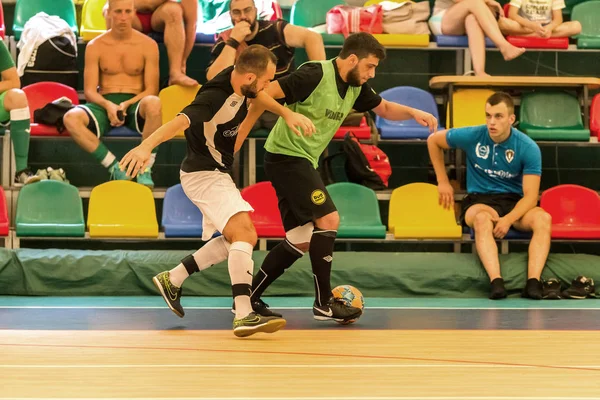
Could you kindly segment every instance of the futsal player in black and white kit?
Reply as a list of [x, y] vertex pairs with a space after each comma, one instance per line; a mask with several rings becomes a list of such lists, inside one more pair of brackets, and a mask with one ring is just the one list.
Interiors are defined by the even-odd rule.
[[[153, 281], [171, 310], [181, 317], [185, 315], [180, 303], [182, 282], [190, 275], [227, 259], [236, 313], [233, 323], [233, 331], [236, 336], [243, 337], [259, 332], [272, 333], [284, 327], [286, 322], [283, 318], [256, 314], [252, 309], [250, 298], [254, 264], [251, 255], [257, 240], [257, 235], [249, 215], [253, 209], [242, 197], [229, 174], [234, 160], [234, 153], [239, 150], [252, 125], [242, 124], [248, 113], [249, 101], [265, 88], [274, 77], [276, 66], [276, 58], [267, 48], [254, 44], [243, 51], [234, 66], [226, 68], [200, 89], [194, 101], [180, 112], [175, 119], [160, 128], [123, 158], [120, 165], [122, 169], [127, 169], [127, 175], [134, 177], [149, 162], [152, 148], [173, 137], [184, 129], [187, 142], [187, 154], [181, 165], [180, 178], [183, 189], [188, 198], [200, 209], [203, 215], [203, 240], [208, 241], [202, 248], [186, 257], [172, 270], [163, 272], [154, 277]], [[304, 134], [314, 132], [314, 124], [307, 118], [275, 103], [270, 111], [280, 114], [295, 132], [302, 128]], [[222, 232], [222, 236], [212, 238], [216, 231]]]

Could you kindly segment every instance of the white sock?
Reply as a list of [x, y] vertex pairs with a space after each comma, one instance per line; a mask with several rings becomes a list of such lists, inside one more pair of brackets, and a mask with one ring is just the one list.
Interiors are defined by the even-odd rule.
[[108, 168], [112, 165], [116, 158], [113, 153], [109, 151], [102, 161], [101, 162], [102, 165], [106, 168]]
[[[219, 237], [214, 238], [207, 242], [204, 246], [194, 253], [192, 255], [197, 264], [200, 271], [204, 270], [227, 259], [230, 245], [223, 235]], [[170, 271], [170, 277], [171, 283], [180, 288], [189, 275], [184, 265], [181, 263]]]
[[[252, 257], [253, 246], [246, 242], [237, 241], [231, 244], [228, 260], [228, 268], [232, 285], [241, 284], [251, 285], [252, 283], [254, 263]], [[234, 298], [237, 319], [244, 318], [253, 311], [252, 308], [249, 295], [239, 295]]]
[[156, 154], [158, 153], [152, 152], [150, 156], [150, 160], [148, 164], [147, 168], [152, 168], [154, 164], [156, 159]]

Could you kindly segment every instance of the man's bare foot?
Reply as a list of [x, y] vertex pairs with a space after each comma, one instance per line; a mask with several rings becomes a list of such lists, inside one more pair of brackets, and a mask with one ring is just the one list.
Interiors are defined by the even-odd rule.
[[492, 76], [484, 72], [479, 73], [475, 72], [475, 76], [480, 77], [489, 77]]
[[514, 59], [518, 57], [524, 53], [526, 49], [516, 47], [511, 44], [500, 50], [502, 54], [505, 61], [509, 61]]
[[178, 85], [187, 86], [195, 86], [199, 84], [196, 80], [189, 77], [183, 74], [177, 74], [179, 75], [170, 76], [169, 83], [169, 85], [180, 84]]

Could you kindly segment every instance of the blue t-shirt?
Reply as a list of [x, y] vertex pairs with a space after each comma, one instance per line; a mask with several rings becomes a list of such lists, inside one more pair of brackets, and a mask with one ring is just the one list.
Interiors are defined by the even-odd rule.
[[486, 124], [479, 126], [451, 129], [447, 133], [447, 142], [450, 147], [463, 150], [467, 156], [467, 193], [482, 193], [486, 194], [501, 193], [514, 193], [523, 195], [522, 185], [523, 175], [536, 175], [541, 176], [541, 153], [537, 144], [529, 137], [515, 128], [511, 128], [511, 133], [508, 139], [501, 143], [496, 143], [490, 138]]

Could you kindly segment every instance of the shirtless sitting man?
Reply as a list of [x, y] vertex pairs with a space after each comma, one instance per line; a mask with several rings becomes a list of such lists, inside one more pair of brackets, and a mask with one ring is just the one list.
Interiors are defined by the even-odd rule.
[[[186, 63], [195, 44], [198, 7], [198, 0], [183, 0], [179, 3], [172, 0], [134, 0], [134, 9], [132, 23], [133, 28], [146, 34], [152, 32], [164, 32], [164, 41], [169, 61], [169, 85], [176, 84], [187, 86], [194, 86], [199, 83], [186, 75]], [[108, 30], [111, 26], [110, 18], [107, 17], [107, 6], [104, 10]]]
[[[84, 92], [87, 103], [76, 107], [67, 112], [64, 117], [64, 124], [77, 144], [96, 158], [111, 173], [111, 179], [122, 180], [129, 179], [124, 171], [120, 171], [117, 159], [99, 139], [112, 128], [124, 125], [141, 134], [144, 140], [162, 124], [161, 104], [158, 97], [159, 59], [158, 46], [152, 39], [136, 31], [132, 27], [134, 12], [133, 0], [109, 0], [108, 15], [112, 23], [112, 29], [92, 40], [86, 47], [84, 73]], [[154, 187], [150, 169], [154, 162], [157, 153], [153, 153], [149, 167], [142, 174], [137, 176], [137, 182], [150, 187]]]

